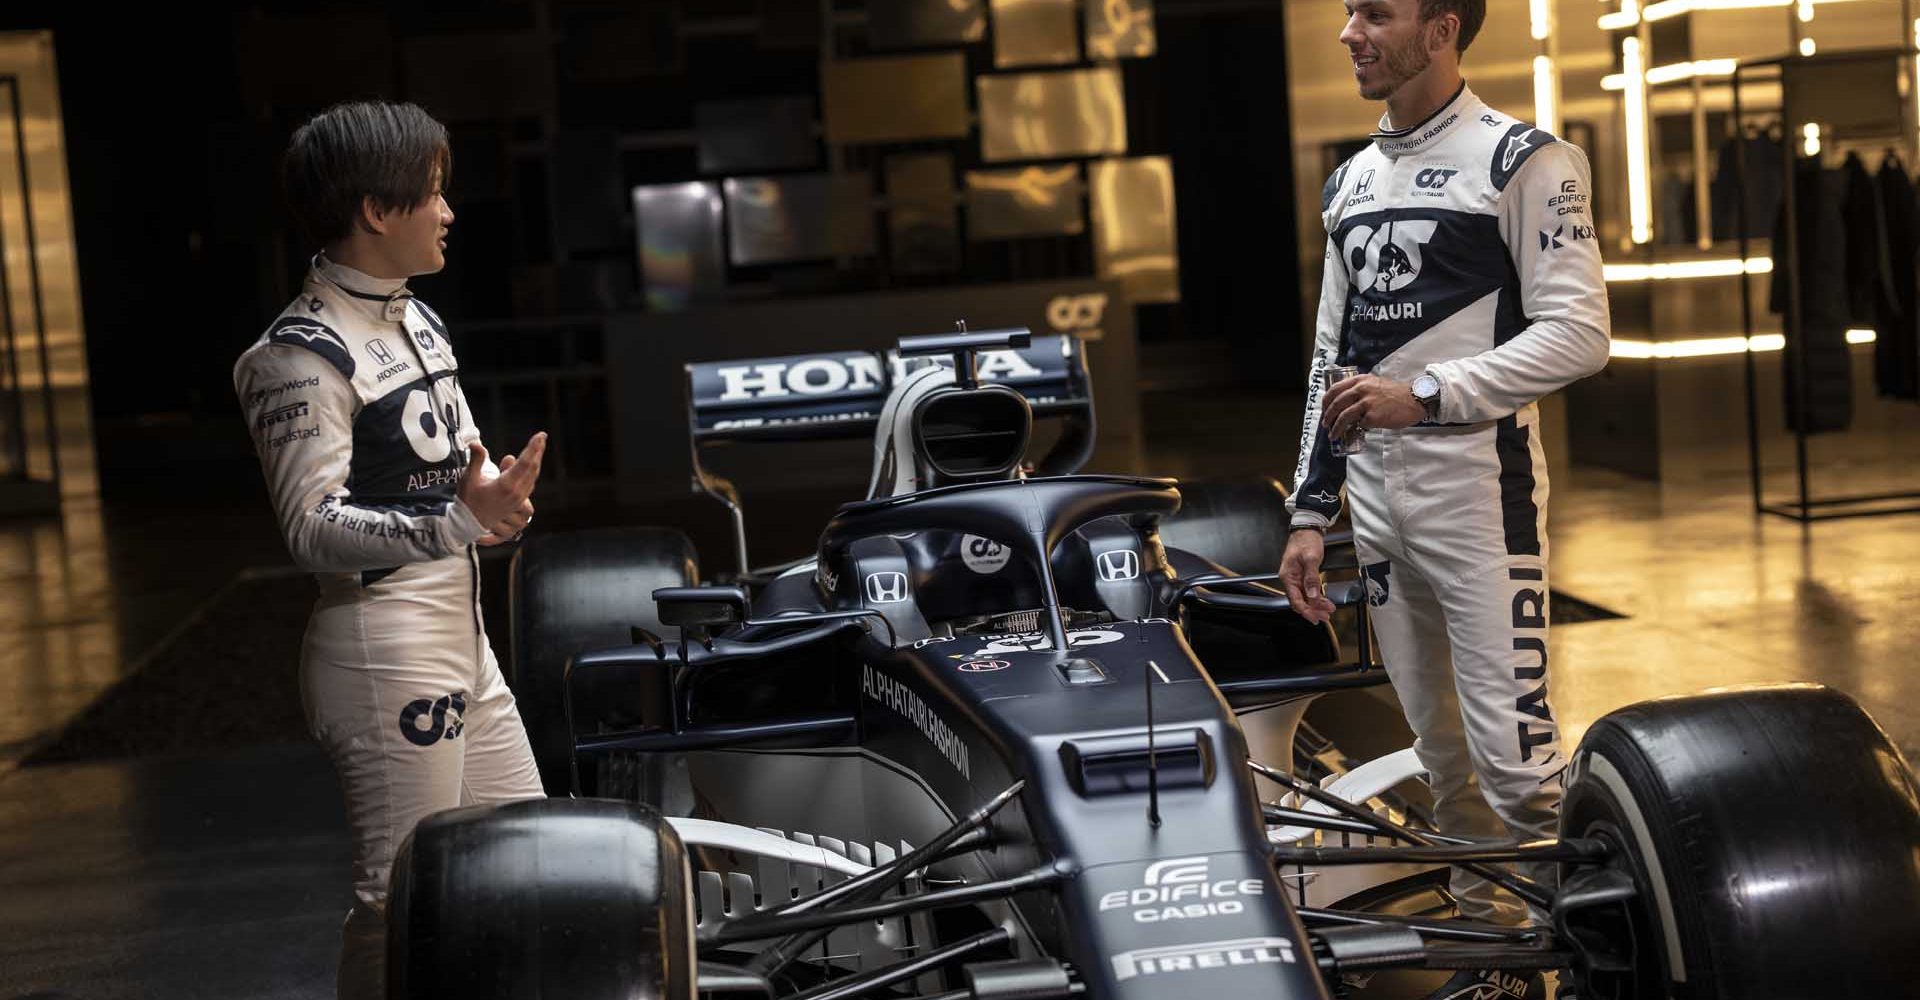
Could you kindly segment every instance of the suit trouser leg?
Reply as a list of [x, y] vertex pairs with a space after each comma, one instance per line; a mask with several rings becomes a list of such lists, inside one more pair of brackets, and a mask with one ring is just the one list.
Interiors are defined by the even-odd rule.
[[[1391, 434], [1349, 462], [1349, 498], [1366, 574], [1375, 584], [1375, 628], [1386, 665], [1416, 738], [1417, 753], [1429, 772], [1441, 831], [1458, 836], [1534, 839], [1555, 833], [1563, 758], [1547, 697], [1546, 469], [1531, 423], [1512, 420], [1495, 427]], [[1510, 923], [1526, 919], [1518, 900], [1456, 870], [1453, 886], [1467, 915]], [[1551, 881], [1553, 868], [1539, 865], [1527, 874]]]
[[461, 804], [486, 804], [544, 797], [545, 793], [515, 697], [506, 683], [490, 648], [485, 651], [482, 673], [476, 692], [468, 707], [469, 724], [465, 749]]
[[[1484, 797], [1511, 837], [1528, 840], [1556, 837], [1565, 763], [1558, 727], [1548, 701], [1548, 581], [1544, 557], [1512, 556], [1448, 586], [1441, 593], [1452, 654], [1452, 672], [1472, 767]], [[1525, 865], [1521, 872], [1551, 887], [1558, 873], [1554, 865]]]
[[[1438, 828], [1447, 835], [1483, 839], [1499, 839], [1506, 831], [1482, 793], [1468, 745], [1452, 667], [1454, 657], [1442, 604], [1433, 587], [1403, 559], [1386, 558], [1383, 552], [1362, 543], [1360, 557], [1373, 603], [1371, 618], [1383, 661], [1415, 739], [1414, 750], [1428, 774]], [[1451, 872], [1450, 886], [1466, 917], [1512, 923], [1522, 919], [1519, 903], [1504, 894], [1496, 896], [1492, 883], [1460, 867]]]
[[333, 760], [341, 780], [354, 842], [354, 904], [344, 925], [337, 991], [341, 1000], [368, 1000], [385, 996], [386, 904], [390, 870], [400, 844], [424, 816], [456, 806], [540, 797], [543, 793], [513, 697], [488, 651], [478, 677], [450, 684], [442, 673], [404, 668], [340, 666], [309, 660], [302, 670], [303, 692], [314, 731]]

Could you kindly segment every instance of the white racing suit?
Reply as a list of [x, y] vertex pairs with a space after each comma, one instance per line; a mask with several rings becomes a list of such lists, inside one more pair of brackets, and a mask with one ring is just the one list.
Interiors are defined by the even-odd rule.
[[[1565, 758], [1548, 698], [1547, 478], [1535, 400], [1604, 367], [1609, 354], [1609, 311], [1590, 203], [1590, 170], [1582, 150], [1483, 105], [1466, 87], [1425, 122], [1386, 132], [1333, 173], [1323, 191], [1323, 218], [1328, 240], [1296, 490], [1288, 502], [1293, 525], [1325, 527], [1338, 515], [1344, 485], [1382, 657], [1415, 735], [1417, 754], [1429, 772], [1441, 832], [1459, 836], [1537, 838], [1555, 835]], [[1441, 384], [1437, 417], [1405, 430], [1368, 429], [1363, 449], [1345, 461], [1331, 456], [1321, 417], [1325, 369], [1344, 364], [1405, 383], [1429, 371]], [[1467, 916], [1513, 923], [1526, 917], [1517, 901], [1457, 868], [1452, 883]], [[1534, 866], [1526, 873], [1551, 881], [1551, 866]]]
[[385, 910], [388, 876], [397, 846], [423, 816], [455, 806], [543, 795], [521, 719], [489, 647], [480, 616], [475, 542], [486, 530], [455, 494], [470, 442], [477, 438], [446, 332], [438, 317], [395, 280], [375, 279], [318, 257], [298, 297], [238, 360], [233, 376], [283, 533], [297, 565], [316, 573], [321, 592], [302, 645], [301, 686], [308, 723], [339, 771], [354, 839], [354, 905], [346, 923], [340, 965], [340, 997], [384, 997]]

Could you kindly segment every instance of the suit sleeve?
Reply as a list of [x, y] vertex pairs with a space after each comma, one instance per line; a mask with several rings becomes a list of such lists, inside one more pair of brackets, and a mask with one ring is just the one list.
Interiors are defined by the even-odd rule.
[[[457, 384], [458, 401], [463, 418], [454, 439], [454, 444], [463, 452], [462, 464], [466, 461], [464, 456], [472, 443], [479, 442], [484, 443], [462, 385]], [[417, 298], [411, 301], [444, 345], [448, 359], [458, 371], [458, 362], [452, 351], [452, 342], [444, 322], [435, 311]], [[490, 447], [482, 472], [483, 480], [499, 477], [500, 471], [493, 451]]]
[[[460, 427], [455, 435], [455, 445], [464, 455], [476, 441], [485, 444], [464, 391], [464, 386], [459, 386], [458, 391], [458, 399], [463, 419]], [[483, 466], [482, 477], [484, 481], [496, 478], [501, 474], [493, 448], [490, 447]]]
[[296, 564], [310, 572], [352, 572], [387, 568], [452, 555], [485, 533], [478, 520], [458, 498], [433, 506], [410, 505], [405, 509], [357, 504], [349, 489], [356, 396], [350, 382], [324, 356], [300, 347], [268, 343], [249, 350], [235, 366], [234, 381], [283, 535]]
[[1556, 141], [1540, 149], [1514, 174], [1500, 202], [1500, 225], [1519, 279], [1522, 311], [1530, 323], [1511, 339], [1477, 355], [1432, 365], [1428, 369], [1441, 382], [1439, 421], [1450, 423], [1477, 423], [1504, 418], [1540, 398], [1604, 368], [1610, 352], [1610, 315], [1598, 242], [1593, 227], [1590, 172], [1585, 155], [1574, 145]]
[[1321, 419], [1321, 406], [1326, 387], [1326, 370], [1337, 363], [1350, 280], [1330, 235], [1325, 252], [1321, 297], [1317, 314], [1314, 346], [1309, 372], [1299, 458], [1294, 475], [1294, 493], [1286, 500], [1291, 526], [1327, 527], [1339, 516], [1346, 472], [1346, 460], [1332, 455]]

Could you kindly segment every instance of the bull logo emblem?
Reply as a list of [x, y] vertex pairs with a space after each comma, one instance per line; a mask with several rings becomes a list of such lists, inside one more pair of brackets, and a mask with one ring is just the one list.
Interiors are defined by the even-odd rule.
[[1376, 292], [1395, 292], [1413, 283], [1418, 277], [1422, 267], [1424, 246], [1433, 238], [1438, 223], [1430, 220], [1395, 220], [1377, 227], [1358, 225], [1347, 233], [1341, 244], [1354, 286]]
[[1417, 269], [1405, 250], [1390, 242], [1380, 248], [1378, 267], [1374, 287], [1380, 291], [1388, 291], [1396, 287], [1395, 281], [1404, 276], [1410, 279], [1417, 274]]
[[1366, 565], [1361, 568], [1367, 600], [1370, 606], [1377, 607], [1383, 606], [1388, 600], [1390, 587], [1389, 580], [1391, 569], [1390, 560]]

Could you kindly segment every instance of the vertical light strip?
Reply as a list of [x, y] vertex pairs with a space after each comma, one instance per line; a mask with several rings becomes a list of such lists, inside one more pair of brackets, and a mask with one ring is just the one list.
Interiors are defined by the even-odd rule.
[[1530, 17], [1531, 33], [1537, 44], [1537, 53], [1533, 60], [1534, 123], [1539, 129], [1558, 135], [1561, 128], [1558, 109], [1559, 97], [1559, 83], [1555, 63], [1557, 52], [1553, 0], [1530, 0]]
[[1819, 155], [1821, 148], [1821, 134], [1820, 125], [1813, 123], [1807, 123], [1802, 126], [1803, 142], [1803, 151], [1806, 156], [1811, 157]]
[[1622, 39], [1623, 74], [1626, 78], [1625, 103], [1625, 121], [1628, 162], [1629, 209], [1630, 237], [1633, 244], [1646, 244], [1652, 240], [1648, 138], [1647, 99], [1641, 43], [1637, 36]]
[[1533, 83], [1535, 108], [1534, 121], [1538, 128], [1558, 136], [1560, 132], [1556, 95], [1556, 84], [1553, 61], [1545, 55], [1535, 56], [1533, 63], [1534, 77]]
[[[1920, 120], [1920, 56], [1915, 56], [1914, 60], [1915, 68], [1915, 83], [1913, 98], [1916, 109], [1917, 120]], [[1920, 51], [1920, 19], [1915, 19], [1913, 26], [1913, 44], [1916, 49]]]

